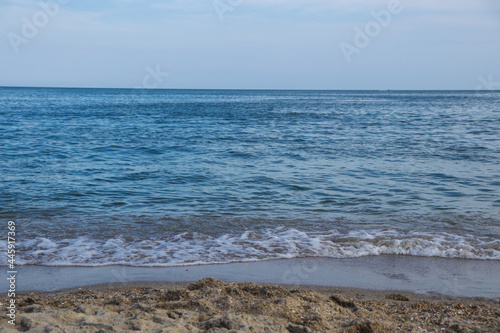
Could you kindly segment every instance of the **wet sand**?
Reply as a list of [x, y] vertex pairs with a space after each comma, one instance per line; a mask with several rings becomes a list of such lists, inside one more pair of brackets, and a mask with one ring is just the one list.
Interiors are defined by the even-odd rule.
[[27, 292], [19, 294], [17, 298], [19, 305], [15, 327], [7, 323], [6, 294], [1, 297], [2, 308], [0, 323], [0, 332], [168, 332], [282, 332], [286, 333], [315, 332], [500, 332], [500, 308], [498, 300], [481, 298], [460, 298], [445, 296], [430, 296], [405, 292], [379, 291], [330, 287], [283, 286], [252, 283], [229, 283], [210, 278], [193, 283], [142, 283], [102, 285], [55, 292]]
[[[482, 297], [500, 299], [500, 261], [484, 260], [471, 260], [401, 256], [377, 256], [347, 259], [317, 258], [302, 258], [256, 262], [178, 267], [141, 267], [119, 266], [91, 267], [66, 267], [18, 266], [17, 291], [55, 291], [63, 289], [101, 284], [139, 282], [193, 282], [208, 277], [213, 277], [229, 282], [250, 282], [297, 286], [306, 285], [343, 287], [379, 290], [400, 290], [432, 295], [446, 295], [460, 297]], [[0, 290], [8, 290], [8, 280], [0, 279]]]

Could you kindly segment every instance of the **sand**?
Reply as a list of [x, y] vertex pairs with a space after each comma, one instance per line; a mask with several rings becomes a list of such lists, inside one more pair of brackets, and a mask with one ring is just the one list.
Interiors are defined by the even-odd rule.
[[1, 296], [2, 314], [0, 321], [0, 332], [180, 332], [278, 332], [291, 333], [314, 332], [500, 332], [500, 304], [498, 300], [479, 298], [467, 298], [439, 297], [413, 294], [409, 292], [386, 292], [355, 289], [345, 289], [326, 287], [302, 287], [294, 289], [283, 286], [252, 283], [227, 283], [210, 277], [194, 283], [186, 284], [158, 283], [154, 284], [110, 285], [91, 288], [79, 288], [55, 293], [29, 292], [18, 294], [18, 309], [15, 328], [9, 324], [6, 309], [7, 295]]

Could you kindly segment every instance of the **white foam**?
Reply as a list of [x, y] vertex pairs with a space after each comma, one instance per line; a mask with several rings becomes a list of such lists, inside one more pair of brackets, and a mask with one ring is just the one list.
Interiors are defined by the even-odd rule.
[[[217, 237], [191, 232], [163, 238], [126, 240], [122, 237], [100, 240], [94, 238], [82, 237], [71, 239], [52, 240], [45, 238], [38, 238], [18, 243], [19, 250], [16, 259], [18, 265], [87, 266], [118, 265], [147, 266], [173, 266], [255, 261], [301, 257], [317, 257], [348, 258], [377, 255], [400, 255], [495, 260], [500, 260], [500, 240], [492, 238], [478, 238], [471, 235], [456, 235], [445, 233], [403, 232], [395, 230], [364, 230], [343, 232], [335, 230], [327, 232], [306, 232], [293, 229], [277, 228], [258, 231], [246, 231], [240, 234], [225, 234]], [[4, 256], [0, 261], [0, 265], [7, 265], [7, 260]]]

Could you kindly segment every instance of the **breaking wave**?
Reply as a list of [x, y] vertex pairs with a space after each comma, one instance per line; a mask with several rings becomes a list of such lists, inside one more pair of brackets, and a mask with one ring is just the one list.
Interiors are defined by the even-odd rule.
[[[119, 236], [109, 239], [97, 239], [84, 236], [70, 239], [52, 239], [41, 237], [19, 242], [16, 257], [16, 265], [78, 266], [128, 265], [133, 266], [176, 266], [243, 262], [304, 257], [353, 258], [357, 257], [384, 255], [399, 255], [489, 260], [500, 260], [500, 240], [488, 237], [477, 237], [470, 235], [455, 235], [447, 233], [405, 232], [393, 230], [333, 231], [325, 232], [301, 231], [296, 229], [279, 227], [279, 228], [215, 236], [193, 232], [186, 232], [171, 236], [160, 237], [153, 239], [143, 239]], [[7, 265], [7, 258], [1, 258], [0, 265]]]

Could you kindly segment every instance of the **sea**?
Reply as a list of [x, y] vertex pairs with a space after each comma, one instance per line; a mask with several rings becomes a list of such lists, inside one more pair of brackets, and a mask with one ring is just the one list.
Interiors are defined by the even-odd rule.
[[[388, 255], [494, 260], [500, 260], [500, 91], [333, 91], [85, 89], [1, 87], [0, 95], [0, 226], [3, 230], [2, 252], [7, 250], [8, 221], [14, 221], [16, 229], [16, 265], [71, 266], [175, 266], [243, 262], [306, 257], [341, 258]], [[0, 255], [0, 265], [7, 265], [8, 257]]]

